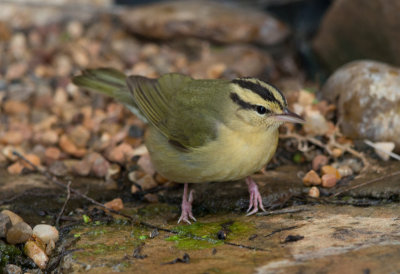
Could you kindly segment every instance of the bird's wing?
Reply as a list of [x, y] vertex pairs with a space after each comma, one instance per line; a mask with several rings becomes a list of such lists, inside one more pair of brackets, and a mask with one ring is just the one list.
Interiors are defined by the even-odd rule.
[[158, 129], [169, 141], [173, 145], [177, 148], [184, 150], [189, 150], [203, 145], [216, 137], [215, 123], [210, 116], [206, 113], [201, 100], [206, 95], [189, 89], [188, 83], [200, 81], [184, 75], [174, 73], [172, 74], [166, 74], [157, 79], [151, 79], [140, 76], [132, 76], [128, 77], [127, 82], [128, 86], [132, 93], [136, 103], [140, 109], [152, 125]]

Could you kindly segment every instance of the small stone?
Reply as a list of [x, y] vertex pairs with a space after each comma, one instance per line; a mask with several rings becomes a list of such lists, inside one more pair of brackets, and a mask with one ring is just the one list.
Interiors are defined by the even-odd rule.
[[77, 157], [80, 158], [84, 156], [86, 154], [87, 150], [83, 148], [78, 149], [75, 145], [67, 136], [68, 135], [63, 135], [60, 137], [59, 144], [59, 145], [63, 151], [67, 153]]
[[61, 151], [56, 147], [48, 147], [45, 151], [45, 160], [48, 165], [60, 159], [61, 153]]
[[144, 172], [140, 171], [133, 171], [128, 174], [128, 178], [131, 182], [135, 182], [135, 183], [141, 178], [146, 175]]
[[304, 176], [303, 180], [303, 184], [306, 186], [319, 185], [321, 184], [321, 179], [317, 173], [313, 170], [311, 170]]
[[308, 108], [304, 115], [306, 122], [304, 125], [304, 129], [308, 134], [313, 135], [323, 135], [325, 134], [330, 130], [328, 122], [324, 116], [317, 110], [309, 109]]
[[131, 193], [134, 194], [140, 192], [140, 190], [134, 183], [131, 187]]
[[52, 130], [47, 130], [40, 134], [39, 134], [38, 138], [38, 142], [39, 142], [45, 145], [53, 145], [58, 143], [59, 139], [58, 133], [56, 131]]
[[158, 173], [156, 173], [155, 179], [157, 183], [162, 184], [164, 184], [168, 182], [169, 180], [160, 174]]
[[19, 159], [13, 152], [16, 151], [21, 154], [22, 154], [23, 156], [24, 152], [21, 148], [12, 146], [11, 145], [7, 145], [2, 149], [2, 153], [7, 159], [11, 161], [15, 161]]
[[45, 251], [45, 248], [43, 248], [42, 244], [38, 243], [38, 241], [29, 240], [25, 245], [24, 248], [24, 252], [28, 257], [32, 259], [37, 266], [41, 269], [45, 269], [49, 258], [48, 257]]
[[319, 170], [322, 166], [327, 165], [328, 161], [329, 161], [327, 156], [320, 154], [313, 159], [312, 164], [312, 169], [315, 170]]
[[158, 196], [156, 194], [148, 193], [144, 195], [145, 200], [146, 200], [151, 203], [156, 203], [160, 200], [158, 200]]
[[106, 176], [109, 170], [110, 164], [102, 155], [98, 154], [96, 158], [94, 160], [93, 158], [93, 163], [91, 169], [91, 173], [92, 171], [93, 175], [99, 178], [102, 178]]
[[343, 165], [338, 167], [338, 171], [341, 176], [341, 177], [345, 177], [353, 175], [353, 170], [347, 165]]
[[23, 142], [24, 138], [22, 132], [18, 131], [7, 131], [9, 132], [5, 132], [5, 134], [1, 136], [0, 141], [0, 143], [12, 145], [19, 145]]
[[145, 154], [141, 156], [138, 161], [138, 164], [146, 173], [150, 175], [154, 175], [155, 173], [155, 169], [151, 161], [149, 154]]
[[76, 162], [73, 166], [73, 170], [76, 174], [81, 176], [85, 176], [89, 175], [89, 174], [91, 170], [91, 163], [88, 161], [84, 159], [83, 160]]
[[322, 175], [331, 174], [335, 175], [337, 180], [341, 179], [341, 176], [337, 169], [332, 166], [328, 165], [321, 167], [321, 169]]
[[19, 266], [12, 264], [7, 264], [4, 268], [4, 274], [21, 274], [23, 273], [21, 268]]
[[337, 158], [343, 155], [343, 150], [339, 148], [334, 148], [332, 151], [332, 156], [335, 158]]
[[52, 252], [55, 248], [55, 246], [56, 246], [54, 241], [52, 240], [51, 239], [47, 245], [46, 244], [46, 248], [45, 250], [46, 254], [50, 256]]
[[310, 197], [317, 198], [320, 196], [320, 192], [318, 188], [319, 187], [314, 186], [312, 187], [311, 187], [308, 194]]
[[382, 160], [387, 161], [391, 158], [390, 157], [389, 153], [391, 153], [395, 147], [395, 144], [392, 142], [377, 142], [375, 143], [374, 144], [374, 148], [375, 152]]
[[29, 108], [28, 105], [19, 101], [9, 100], [5, 102], [4, 101], [3, 108], [5, 113], [8, 114], [14, 115], [18, 114], [19, 115], [23, 114], [24, 115], [28, 113], [29, 112]]
[[21, 174], [22, 171], [24, 167], [23, 166], [20, 162], [15, 162], [15, 163], [9, 166], [8, 167], [7, 169], [8, 173], [16, 175], [17, 174]]
[[107, 155], [108, 160], [109, 160], [112, 162], [116, 162], [122, 164], [124, 164], [125, 160], [125, 154], [123, 149], [121, 146], [117, 146], [117, 147], [112, 148]]
[[147, 190], [157, 187], [158, 184], [156, 183], [151, 175], [147, 174], [145, 176], [140, 179], [136, 182], [144, 191]]
[[[31, 162], [34, 166], [38, 167], [41, 165], [41, 161], [39, 157], [37, 155], [33, 154], [26, 154], [24, 157]], [[21, 160], [21, 162], [24, 168], [31, 169], [29, 170], [34, 170], [34, 167], [30, 164], [25, 161]]]
[[116, 211], [119, 211], [123, 209], [124, 207], [122, 200], [123, 199], [117, 198], [116, 199], [112, 199], [114, 200], [108, 202], [103, 205], [106, 207], [112, 209]]
[[336, 175], [332, 174], [326, 174], [322, 176], [322, 187], [329, 188], [334, 187], [336, 185], [337, 179]]
[[114, 179], [118, 176], [121, 171], [121, 167], [117, 164], [113, 164], [109, 165], [109, 166], [107, 170], [106, 179], [107, 180]]
[[31, 236], [32, 234], [32, 229], [29, 225], [24, 222], [19, 222], [11, 227], [8, 231], [6, 238], [7, 242], [11, 244], [25, 243]]
[[48, 244], [50, 241], [57, 242], [59, 238], [59, 233], [57, 229], [53, 226], [45, 224], [38, 224], [40, 225], [36, 225], [33, 229], [33, 235], [34, 235], [40, 239], [46, 244]]
[[77, 125], [79, 126], [74, 127], [68, 135], [69, 139], [79, 148], [85, 148], [90, 138], [90, 131], [83, 126], [81, 125]]
[[0, 238], [5, 238], [9, 229], [13, 226], [12, 225], [10, 218], [7, 215], [0, 213]]
[[0, 212], [2, 213], [1, 214], [7, 215], [10, 219], [13, 226], [17, 224], [18, 223], [23, 222], [23, 220], [20, 216], [9, 210], [4, 210]]
[[72, 37], [70, 38], [76, 39], [82, 36], [84, 30], [82, 24], [78, 21], [72, 21], [68, 23], [66, 29], [67, 29], [67, 33]]
[[68, 169], [66, 165], [61, 161], [54, 161], [49, 167], [49, 172], [54, 175], [57, 176], [66, 176], [68, 173]]

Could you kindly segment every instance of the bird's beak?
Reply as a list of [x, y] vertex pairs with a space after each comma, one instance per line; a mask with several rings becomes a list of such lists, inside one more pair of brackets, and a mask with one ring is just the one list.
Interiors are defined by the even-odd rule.
[[273, 116], [273, 118], [277, 121], [282, 122], [301, 123], [305, 123], [305, 121], [302, 117], [297, 114], [293, 112], [292, 112], [286, 108], [285, 108], [282, 114], [278, 114]]

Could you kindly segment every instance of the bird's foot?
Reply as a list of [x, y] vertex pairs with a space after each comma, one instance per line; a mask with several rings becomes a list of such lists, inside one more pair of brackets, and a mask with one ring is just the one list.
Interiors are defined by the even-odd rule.
[[262, 198], [257, 185], [251, 177], [250, 176], [246, 178], [246, 181], [250, 195], [249, 208], [248, 208], [246, 216], [249, 216], [259, 211], [259, 208], [263, 211], [265, 212], [265, 210], [262, 203]]
[[178, 225], [181, 221], [191, 224], [189, 219], [190, 217], [193, 221], [197, 221], [196, 220], [192, 213], [192, 209], [193, 195], [194, 190], [191, 190], [189, 194], [189, 197], [187, 197], [188, 186], [187, 182], [184, 187], [184, 191], [182, 199], [181, 211], [182, 211], [181, 215], [178, 221]]

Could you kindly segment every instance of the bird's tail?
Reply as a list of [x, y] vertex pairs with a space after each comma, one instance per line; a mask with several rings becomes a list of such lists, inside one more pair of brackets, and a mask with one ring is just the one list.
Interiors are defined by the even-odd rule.
[[88, 69], [83, 71], [81, 75], [73, 77], [72, 82], [76, 85], [80, 87], [88, 89], [93, 91], [102, 93], [111, 97], [123, 104], [131, 111], [141, 119], [147, 122], [146, 118], [143, 115], [138, 108], [130, 91], [126, 83], [126, 75], [120, 71], [110, 68], [102, 68], [98, 69]]

